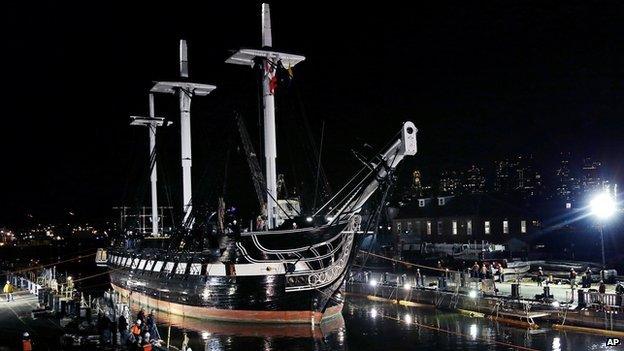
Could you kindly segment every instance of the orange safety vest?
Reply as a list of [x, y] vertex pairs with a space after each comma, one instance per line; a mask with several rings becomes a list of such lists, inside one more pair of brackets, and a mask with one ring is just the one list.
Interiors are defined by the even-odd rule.
[[136, 324], [134, 324], [131, 328], [131, 333], [135, 335], [140, 335], [141, 331], [140, 327]]
[[150, 343], [146, 343], [148, 344], [143, 345], [143, 350], [146, 351], [152, 351], [152, 344]]
[[32, 345], [30, 340], [24, 340], [22, 341], [23, 345], [23, 351], [32, 351]]

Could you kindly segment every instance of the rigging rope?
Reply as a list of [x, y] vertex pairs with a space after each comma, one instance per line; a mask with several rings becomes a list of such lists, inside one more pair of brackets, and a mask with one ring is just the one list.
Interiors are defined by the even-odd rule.
[[325, 126], [325, 122], [323, 119], [322, 124], [321, 132], [320, 147], [320, 151], [318, 152], [317, 173], [316, 172], [315, 188], [313, 205], [312, 209], [315, 210], [316, 208], [318, 194], [318, 190], [319, 180], [321, 168], [321, 158], [323, 147], [324, 136]]
[[369, 255], [380, 258], [398, 263], [405, 264], [403, 265], [427, 269], [444, 272], [446, 272], [446, 269], [428, 266], [416, 264], [392, 258], [368, 252], [361, 250], [358, 251], [362, 253], [366, 253]]
[[[6, 271], [7, 274], [13, 274], [20, 273], [43, 268], [56, 265], [59, 264], [69, 262], [96, 255], [98, 253], [96, 252], [90, 254], [77, 256], [75, 257], [64, 260], [57, 261], [55, 262], [43, 265], [38, 265], [34, 267], [26, 268], [13, 271]], [[82, 250], [85, 251], [89, 251], [87, 250]]]

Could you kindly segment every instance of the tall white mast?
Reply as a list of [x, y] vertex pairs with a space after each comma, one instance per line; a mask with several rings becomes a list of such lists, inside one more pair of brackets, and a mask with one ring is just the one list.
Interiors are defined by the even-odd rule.
[[152, 236], [156, 237], [160, 236], [158, 228], [159, 228], [158, 206], [157, 191], [157, 173], [156, 150], [156, 131], [157, 127], [165, 125], [166, 126], [171, 124], [171, 122], [165, 122], [165, 119], [161, 117], [155, 117], [154, 106], [154, 97], [152, 93], [149, 94], [149, 117], [131, 116], [132, 121], [131, 125], [148, 126], [151, 174], [150, 172], [151, 192], [151, 207], [152, 229]]
[[[204, 96], [209, 94], [217, 86], [184, 81], [174, 82], [161, 82], [155, 82], [150, 92], [159, 93], [178, 94], [180, 110], [181, 146], [181, 158], [183, 185], [183, 207], [184, 219], [183, 223], [188, 223], [187, 221], [192, 210], [192, 196], [191, 173], [192, 160], [191, 145], [191, 129], [190, 110], [191, 100], [193, 96]], [[188, 70], [187, 47], [185, 40], [180, 40], [180, 78], [187, 78], [189, 75]]]
[[306, 58], [303, 56], [267, 50], [272, 46], [272, 37], [271, 28], [270, 9], [268, 4], [262, 4], [262, 50], [248, 49], [241, 49], [225, 61], [227, 63], [250, 66], [252, 67], [258, 62], [262, 65], [263, 75], [262, 81], [263, 99], [264, 131], [264, 147], [266, 163], [265, 173], [267, 188], [267, 216], [269, 229], [274, 228], [277, 222], [277, 181], [276, 160], [277, 156], [276, 145], [276, 134], [275, 115], [274, 92], [271, 85], [274, 78], [277, 64], [281, 61], [285, 68], [292, 67]]

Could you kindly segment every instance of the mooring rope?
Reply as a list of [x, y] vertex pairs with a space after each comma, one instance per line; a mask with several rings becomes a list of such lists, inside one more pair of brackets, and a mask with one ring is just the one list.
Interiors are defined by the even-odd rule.
[[448, 269], [428, 266], [417, 264], [391, 258], [384, 256], [361, 250], [359, 250], [360, 253], [367, 254], [376, 257], [391, 261], [398, 263], [405, 264], [403, 265], [427, 269], [444, 272], [448, 271], [446, 270]]

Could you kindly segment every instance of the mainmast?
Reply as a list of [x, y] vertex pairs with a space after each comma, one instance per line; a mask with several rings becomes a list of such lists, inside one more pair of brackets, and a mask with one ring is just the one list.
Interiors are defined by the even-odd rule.
[[191, 129], [190, 110], [191, 100], [193, 96], [204, 96], [209, 94], [217, 86], [204, 84], [194, 83], [185, 80], [189, 77], [186, 40], [180, 40], [180, 77], [185, 81], [171, 82], [160, 81], [155, 83], [151, 90], [152, 93], [158, 93], [177, 94], [179, 98], [181, 136], [181, 158], [183, 185], [183, 207], [184, 219], [183, 223], [188, 223], [187, 221], [192, 210], [192, 197], [191, 174], [192, 159], [191, 146]]
[[276, 69], [280, 63], [287, 68], [293, 67], [298, 63], [304, 60], [304, 56], [266, 50], [272, 48], [272, 39], [270, 13], [269, 5], [265, 3], [262, 7], [262, 50], [250, 49], [240, 49], [225, 62], [253, 67], [257, 64], [261, 65], [262, 73], [262, 88], [263, 102], [262, 106], [264, 119], [264, 146], [266, 164], [265, 175], [267, 187], [266, 191], [267, 205], [267, 222], [269, 230], [277, 225], [277, 182], [276, 159], [277, 155], [276, 146], [276, 136], [274, 90], [276, 81]]
[[165, 118], [161, 117], [155, 117], [154, 106], [154, 97], [151, 92], [149, 95], [149, 117], [134, 116], [130, 116], [132, 120], [131, 125], [148, 126], [150, 158], [150, 162], [151, 200], [152, 236], [156, 237], [160, 236], [158, 229], [159, 228], [158, 224], [159, 220], [158, 211], [157, 186], [157, 172], [156, 149], [156, 131], [157, 127], [170, 125], [172, 122], [165, 122]]

